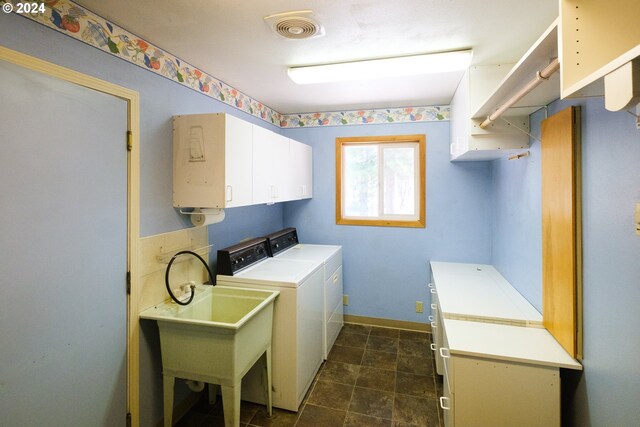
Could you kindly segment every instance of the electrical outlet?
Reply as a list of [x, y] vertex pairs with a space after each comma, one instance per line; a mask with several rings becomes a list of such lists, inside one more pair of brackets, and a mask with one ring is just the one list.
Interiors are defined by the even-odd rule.
[[415, 307], [416, 311], [416, 313], [423, 313], [424, 309], [424, 303], [421, 301], [416, 301]]
[[636, 203], [635, 210], [635, 225], [636, 233], [639, 237], [640, 235], [640, 203]]
[[348, 306], [349, 304], [349, 296], [346, 294], [344, 294], [343, 297], [343, 304], [344, 306]]

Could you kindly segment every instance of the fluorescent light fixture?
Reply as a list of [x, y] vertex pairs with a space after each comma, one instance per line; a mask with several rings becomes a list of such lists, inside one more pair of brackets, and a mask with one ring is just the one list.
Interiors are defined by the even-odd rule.
[[295, 67], [288, 68], [288, 75], [296, 84], [310, 84], [385, 78], [440, 73], [464, 70], [469, 66], [472, 55], [472, 50], [461, 50], [448, 52], [379, 59], [322, 65]]

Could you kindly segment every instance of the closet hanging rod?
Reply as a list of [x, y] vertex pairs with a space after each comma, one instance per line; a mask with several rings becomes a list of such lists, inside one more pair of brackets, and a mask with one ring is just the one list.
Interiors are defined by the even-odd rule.
[[507, 110], [529, 93], [540, 84], [544, 81], [548, 80], [550, 76], [560, 69], [560, 63], [556, 57], [549, 65], [542, 70], [536, 73], [536, 77], [527, 84], [519, 91], [508, 100], [499, 108], [495, 112], [491, 114], [479, 125], [483, 129], [502, 115]]

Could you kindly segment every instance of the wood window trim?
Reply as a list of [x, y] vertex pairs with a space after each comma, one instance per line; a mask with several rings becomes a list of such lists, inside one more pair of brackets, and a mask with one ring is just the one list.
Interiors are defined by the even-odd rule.
[[[424, 228], [426, 227], [426, 156], [426, 136], [423, 134], [416, 134], [412, 135], [371, 136], [361, 137], [352, 137], [336, 138], [336, 224], [342, 225], [378, 226], [393, 227]], [[419, 169], [419, 214], [417, 220], [362, 219], [351, 219], [342, 217], [342, 149], [344, 145], [373, 144], [374, 143], [418, 143]]]

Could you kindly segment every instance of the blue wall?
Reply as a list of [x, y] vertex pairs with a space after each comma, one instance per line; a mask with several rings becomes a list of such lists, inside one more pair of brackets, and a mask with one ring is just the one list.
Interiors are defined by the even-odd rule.
[[[640, 331], [636, 326], [640, 296], [640, 238], [634, 232], [633, 214], [635, 203], [640, 202], [640, 130], [635, 129], [635, 119], [625, 112], [612, 113], [604, 110], [602, 98], [568, 102], [559, 100], [549, 106], [549, 115], [553, 114], [571, 105], [580, 105], [582, 109], [583, 256], [584, 370], [581, 374], [567, 372], [564, 384], [565, 425], [578, 426], [636, 426], [640, 417], [640, 372]], [[541, 308], [540, 178], [539, 143], [533, 142], [532, 156], [524, 161], [497, 160], [492, 164], [495, 198], [495, 211], [493, 229], [493, 263], [536, 307]], [[542, 113], [536, 113], [532, 118], [533, 134], [539, 134]]]
[[[542, 312], [542, 248], [541, 193], [540, 142], [530, 139], [530, 156], [511, 161], [504, 157], [492, 162], [492, 184], [494, 195], [492, 218], [492, 263], [537, 310]], [[531, 134], [540, 137], [540, 122], [546, 111], [542, 108], [531, 117]]]
[[[301, 242], [343, 245], [344, 263], [344, 292], [350, 296], [350, 305], [345, 308], [345, 314], [410, 321], [426, 321], [427, 313], [415, 314], [415, 301], [429, 302], [426, 290], [428, 260], [434, 260], [489, 263], [491, 253], [491, 219], [490, 164], [485, 162], [465, 163], [449, 163], [449, 122], [421, 123], [296, 129], [285, 130], [285, 135], [313, 146], [313, 199], [286, 204], [284, 210], [284, 224], [297, 228]], [[426, 134], [426, 228], [369, 227], [335, 224], [335, 139], [339, 137], [401, 134]]]
[[[3, 45], [19, 51], [137, 91], [140, 95], [141, 189], [141, 237], [181, 229], [191, 225], [190, 220], [172, 208], [172, 115], [212, 112], [226, 112], [280, 133], [280, 129], [242, 111], [198, 93], [139, 67], [15, 14], [2, 14], [0, 16], [0, 37]], [[259, 212], [259, 217], [271, 219], [281, 217], [281, 206], [263, 207], [264, 211]], [[226, 213], [226, 218], [233, 221], [235, 209]]]
[[[69, 37], [15, 14], [0, 13], [0, 39], [3, 46], [43, 59], [140, 92], [141, 194], [141, 237], [182, 229], [191, 226], [190, 220], [172, 208], [172, 116], [178, 114], [214, 112], [227, 112], [280, 133], [278, 128], [232, 107], [197, 93], [120, 59], [116, 58]], [[225, 221], [209, 228], [210, 241], [216, 250], [250, 236], [260, 236], [282, 227], [282, 205], [227, 209]], [[153, 426], [162, 416], [162, 399], [161, 374], [157, 328], [142, 324], [140, 346], [141, 426]], [[176, 402], [185, 395], [185, 387], [178, 387], [176, 391]], [[17, 289], [3, 289], [6, 298], [12, 299]], [[59, 156], [69, 156], [68, 152], [60, 152]], [[30, 257], [28, 253], [16, 256]]]
[[[0, 14], [0, 39], [3, 45], [141, 92], [141, 235], [145, 236], [189, 227], [188, 221], [171, 208], [171, 115], [178, 114], [226, 111], [309, 144], [314, 147], [314, 199], [282, 205], [229, 209], [225, 221], [208, 228], [214, 249], [286, 226], [298, 226], [302, 242], [343, 244], [345, 251], [345, 291], [351, 295], [351, 305], [345, 308], [349, 314], [405, 320], [423, 321], [425, 316], [414, 314], [414, 302], [426, 299], [427, 260], [492, 262], [537, 308], [541, 308], [540, 274], [540, 227], [539, 148], [533, 141], [530, 157], [522, 160], [451, 164], [448, 160], [449, 123], [399, 124], [279, 130], [255, 118], [16, 15]], [[640, 417], [640, 382], [640, 333], [636, 327], [636, 302], [640, 300], [640, 240], [633, 232], [633, 207], [640, 199], [640, 134], [629, 114], [605, 112], [601, 99], [575, 102], [583, 106], [584, 362], [584, 373], [568, 378], [566, 406], [570, 425], [583, 426], [635, 425]], [[335, 137], [424, 133], [427, 137], [427, 227], [423, 229], [384, 228], [335, 225]], [[143, 328], [141, 352], [142, 425], [153, 425], [161, 416], [157, 336]], [[542, 112], [532, 116], [533, 134], [538, 134]], [[550, 114], [567, 106], [564, 101], [550, 105]], [[6, 298], [14, 297], [14, 289], [4, 289]]]

